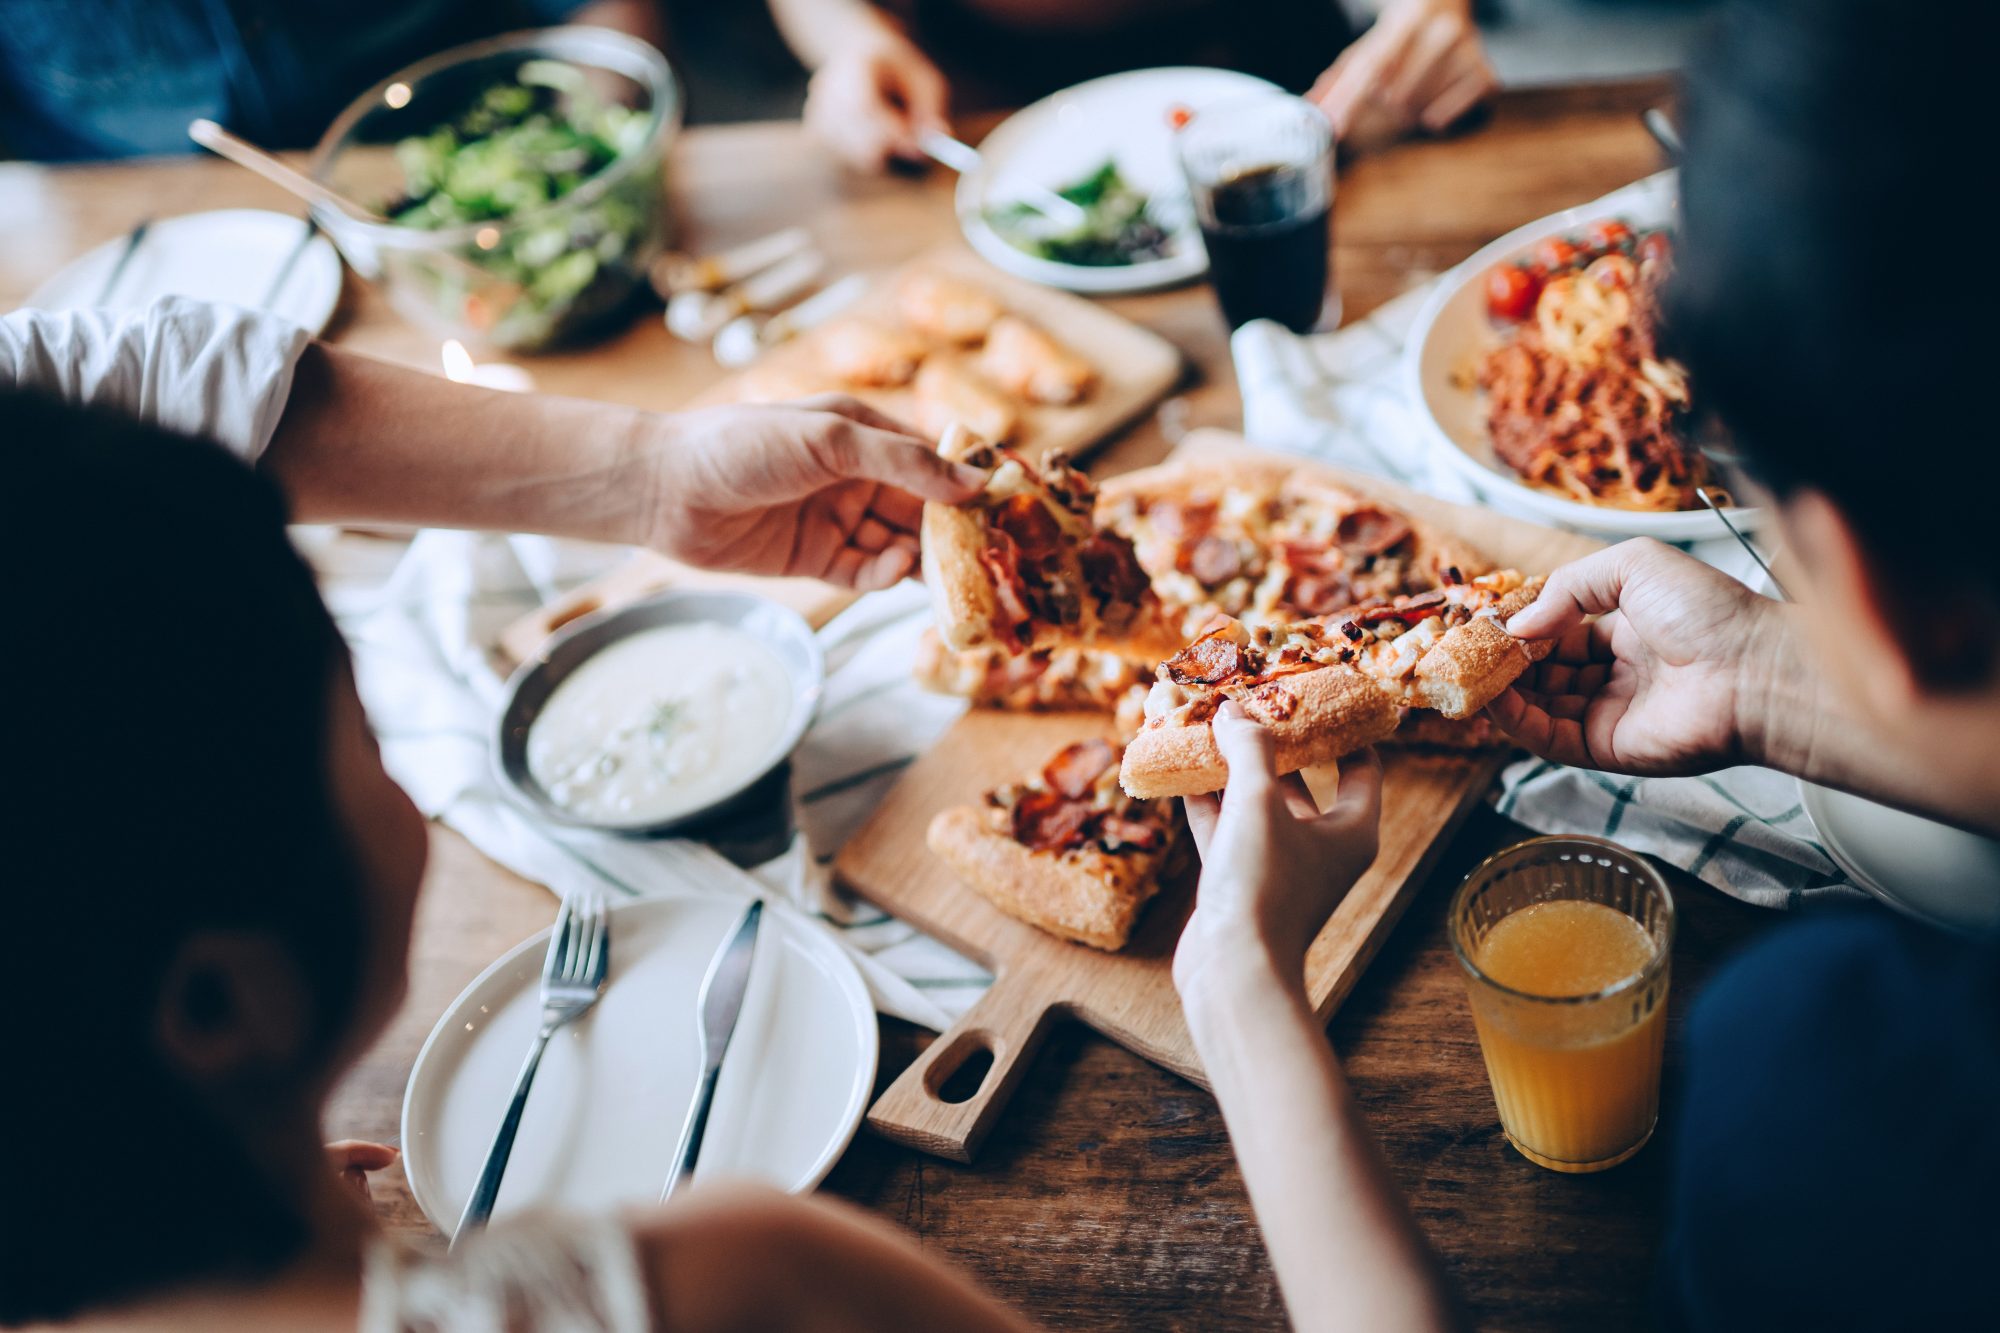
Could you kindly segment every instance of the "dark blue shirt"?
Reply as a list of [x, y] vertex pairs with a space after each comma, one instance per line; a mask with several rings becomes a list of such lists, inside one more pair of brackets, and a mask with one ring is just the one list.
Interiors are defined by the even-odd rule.
[[1660, 1280], [1670, 1323], [1700, 1329], [1993, 1327], [1996, 1321], [1994, 1263], [2000, 1263], [2000, 945], [1959, 940], [1878, 912], [1852, 912], [1787, 926], [1749, 951], [1709, 984], [1691, 1014], [1687, 1085], [1676, 1119], [1671, 1217]]
[[285, 148], [310, 146], [352, 98], [402, 65], [473, 37], [560, 21], [582, 4], [580, 0], [0, 0], [0, 152], [41, 161], [190, 152], [185, 126], [196, 117], [209, 117], [266, 146]]

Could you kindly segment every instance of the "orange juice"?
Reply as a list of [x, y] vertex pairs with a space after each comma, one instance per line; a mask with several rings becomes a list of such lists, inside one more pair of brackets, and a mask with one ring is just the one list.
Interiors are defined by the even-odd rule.
[[1560, 1171], [1598, 1170], [1626, 1159], [1649, 1139], [1656, 1117], [1664, 1031], [1665, 966], [1642, 978], [1661, 950], [1648, 928], [1617, 907], [1580, 898], [1534, 902], [1494, 919], [1468, 952], [1487, 984], [1471, 988], [1474, 1018], [1503, 1127], [1512, 1143], [1533, 1161]]

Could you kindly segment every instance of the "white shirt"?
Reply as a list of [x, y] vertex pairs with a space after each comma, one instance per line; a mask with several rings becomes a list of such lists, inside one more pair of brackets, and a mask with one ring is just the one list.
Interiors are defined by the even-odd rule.
[[0, 386], [41, 392], [73, 403], [106, 407], [180, 433], [210, 438], [253, 464], [269, 443], [284, 411], [297, 361], [312, 338], [304, 329], [274, 315], [168, 296], [139, 311], [89, 310], [54, 312], [24, 309], [0, 317]]

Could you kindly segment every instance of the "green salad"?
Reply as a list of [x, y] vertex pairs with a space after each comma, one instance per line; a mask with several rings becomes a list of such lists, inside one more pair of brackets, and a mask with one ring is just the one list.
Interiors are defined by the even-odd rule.
[[397, 225], [432, 231], [490, 222], [450, 256], [409, 251], [404, 273], [430, 287], [436, 312], [498, 346], [530, 351], [557, 341], [624, 305], [663, 239], [664, 217], [659, 162], [646, 163], [580, 204], [564, 207], [561, 202], [622, 157], [647, 152], [648, 112], [606, 103], [591, 93], [579, 68], [559, 61], [535, 60], [522, 64], [513, 79], [485, 89], [454, 120], [394, 144], [405, 193], [383, 210]]
[[1172, 235], [1149, 214], [1149, 196], [1124, 178], [1115, 163], [1109, 160], [1094, 172], [1055, 193], [1086, 210], [1083, 224], [1069, 227], [1052, 221], [1028, 203], [1018, 202], [987, 209], [986, 220], [996, 233], [1014, 247], [1034, 257], [1065, 264], [1096, 267], [1121, 266], [1163, 258], [1173, 251]]

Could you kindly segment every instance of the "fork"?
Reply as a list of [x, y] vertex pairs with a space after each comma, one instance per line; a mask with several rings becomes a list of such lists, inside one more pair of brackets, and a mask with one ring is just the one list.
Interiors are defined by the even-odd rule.
[[493, 1209], [534, 1078], [543, 1054], [554, 1033], [588, 1011], [600, 998], [608, 970], [610, 950], [608, 913], [603, 893], [587, 890], [565, 898], [550, 936], [540, 987], [542, 1015], [538, 1032], [517, 1078], [511, 1101], [490, 1149], [481, 1174], [452, 1238], [454, 1246], [471, 1231], [484, 1227]]

